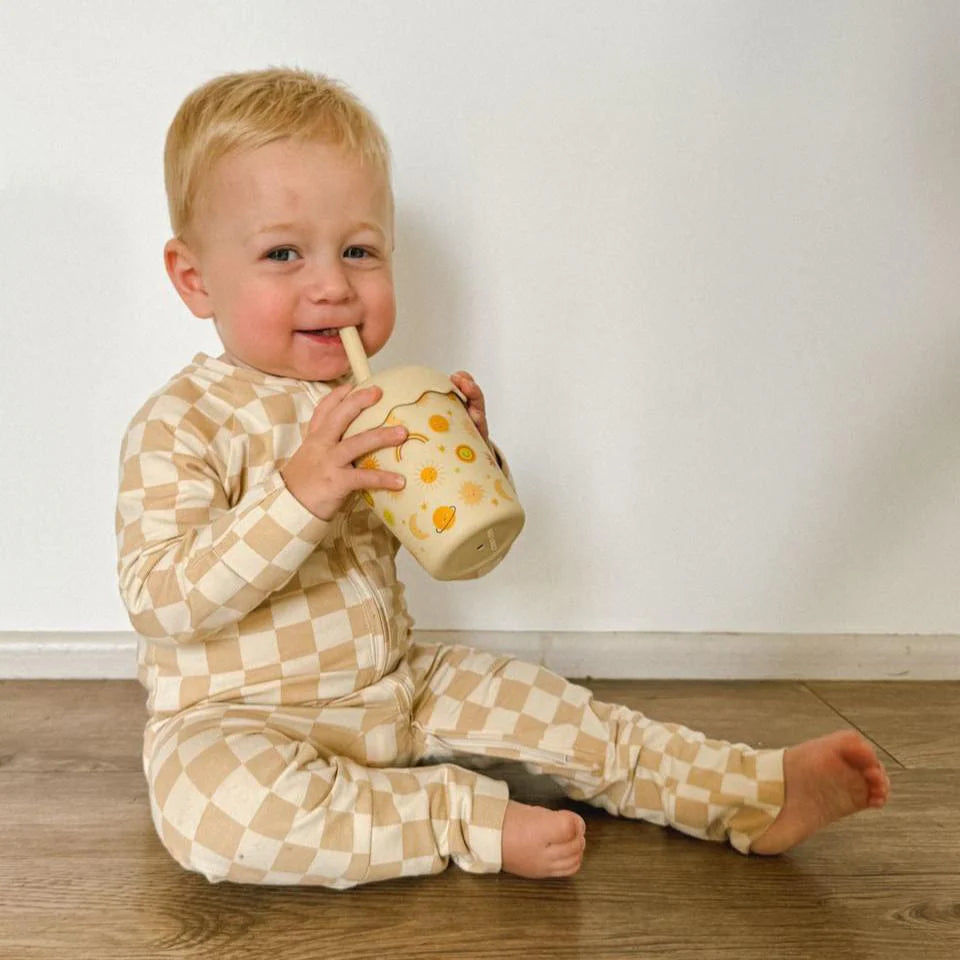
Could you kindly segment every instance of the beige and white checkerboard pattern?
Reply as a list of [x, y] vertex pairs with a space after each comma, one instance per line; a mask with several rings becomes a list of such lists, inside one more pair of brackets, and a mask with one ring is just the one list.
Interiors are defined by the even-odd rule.
[[331, 386], [275, 377], [200, 355], [143, 406], [129, 427], [123, 446], [117, 516], [119, 590], [140, 636], [140, 678], [148, 690], [150, 713], [168, 716], [198, 702], [236, 700], [275, 704], [325, 701], [361, 689], [393, 669], [404, 652], [411, 623], [394, 566], [397, 541], [356, 496], [331, 524], [315, 518], [286, 490], [278, 469], [298, 448], [315, 406]]
[[633, 711], [594, 700], [589, 692], [536, 665], [456, 646], [415, 644], [392, 675], [342, 701], [315, 707], [210, 704], [149, 725], [144, 754], [154, 820], [162, 840], [179, 863], [211, 879], [274, 884], [318, 884], [340, 889], [375, 880], [443, 871], [450, 859], [472, 873], [499, 871], [501, 827], [508, 795], [505, 784], [448, 762], [425, 767], [413, 764], [471, 756], [510, 758], [551, 776], [569, 795], [619, 815], [671, 826], [699, 838], [731, 841], [741, 852], [772, 823], [783, 802], [782, 753], [713, 741], [678, 725], [657, 723]]
[[[198, 708], [149, 728], [145, 762], [155, 826], [166, 847], [183, 867], [203, 873], [209, 880], [275, 884], [318, 884], [339, 890], [375, 880], [440, 872], [451, 858], [463, 870], [481, 872], [499, 871], [501, 826], [507, 799], [506, 785], [450, 764], [411, 768], [409, 725], [397, 697], [392, 710], [367, 712], [354, 705], [334, 705], [320, 709], [215, 704]], [[401, 768], [379, 767], [392, 743]], [[373, 744], [379, 756], [370, 757], [365, 749]]]
[[210, 878], [267, 883], [316, 883], [338, 888], [387, 877], [436, 872], [451, 859], [467, 871], [490, 872], [500, 868], [500, 828], [508, 794], [503, 784], [448, 762], [418, 768], [418, 762], [467, 755], [516, 758], [555, 778], [569, 794], [620, 815], [643, 818], [710, 839], [728, 838], [741, 851], [772, 822], [782, 803], [782, 754], [713, 741], [677, 725], [659, 724], [631, 711], [592, 700], [590, 693], [534, 665], [456, 647], [410, 645], [410, 624], [394, 565], [397, 542], [357, 497], [329, 525], [312, 516], [287, 492], [277, 470], [297, 448], [315, 406], [330, 386], [272, 377], [200, 355], [140, 410], [124, 441], [117, 518], [121, 594], [140, 635], [140, 678], [149, 691], [144, 757], [157, 832], [178, 861]]
[[413, 725], [423, 744], [420, 754], [437, 758], [471, 753], [519, 761], [538, 772], [551, 776], [570, 797], [602, 808], [613, 814], [670, 826], [701, 839], [728, 840], [742, 853], [773, 821], [784, 803], [782, 750], [756, 750], [745, 745], [713, 740], [678, 724], [657, 722], [626, 707], [599, 702], [587, 688], [571, 683], [540, 666], [463, 647], [414, 644], [409, 659], [417, 684]]

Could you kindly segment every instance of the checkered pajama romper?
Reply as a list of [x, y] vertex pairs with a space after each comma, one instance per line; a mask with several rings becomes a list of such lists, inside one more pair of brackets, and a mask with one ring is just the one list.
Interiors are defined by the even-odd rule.
[[507, 785], [450, 761], [476, 755], [516, 760], [553, 778], [569, 795], [618, 815], [669, 825], [696, 837], [729, 841], [742, 853], [772, 823], [783, 803], [782, 752], [711, 740], [679, 725], [658, 723], [627, 708], [599, 702], [587, 691], [536, 665], [456, 646], [415, 643], [393, 562], [398, 542], [356, 496], [330, 524], [313, 516], [286, 490], [277, 468], [297, 449], [316, 404], [331, 387], [248, 371], [201, 354], [144, 405], [128, 428], [123, 447], [117, 516], [120, 592], [140, 637], [140, 678], [149, 694], [143, 758], [156, 830], [175, 860], [212, 880], [345, 887], [381, 879], [442, 871], [450, 859], [468, 872], [495, 872], [501, 868], [501, 826], [508, 797]]

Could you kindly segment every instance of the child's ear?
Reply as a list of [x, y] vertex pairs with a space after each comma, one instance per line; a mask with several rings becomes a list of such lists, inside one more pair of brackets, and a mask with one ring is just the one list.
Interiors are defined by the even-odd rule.
[[209, 318], [214, 315], [200, 270], [198, 259], [192, 250], [179, 238], [173, 238], [166, 243], [164, 249], [164, 263], [169, 277], [181, 298], [191, 312], [199, 318]]

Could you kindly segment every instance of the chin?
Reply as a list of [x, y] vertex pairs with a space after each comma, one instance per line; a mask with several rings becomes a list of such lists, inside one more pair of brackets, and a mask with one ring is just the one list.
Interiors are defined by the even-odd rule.
[[335, 366], [325, 365], [319, 365], [312, 367], [305, 365], [299, 369], [286, 375], [297, 379], [320, 382], [333, 381], [341, 378], [350, 373], [349, 364]]

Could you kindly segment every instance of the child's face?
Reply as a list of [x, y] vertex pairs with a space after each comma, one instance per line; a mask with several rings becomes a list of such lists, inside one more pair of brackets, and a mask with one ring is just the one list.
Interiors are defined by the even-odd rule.
[[381, 174], [336, 146], [282, 139], [253, 150], [229, 155], [217, 164], [199, 198], [189, 247], [177, 239], [166, 245], [167, 270], [188, 306], [198, 316], [213, 317], [228, 360], [272, 374], [307, 380], [332, 380], [345, 374], [350, 366], [336, 330], [347, 325], [357, 326], [368, 355], [376, 353], [389, 338], [396, 318], [392, 271], [392, 205], [388, 185]]

